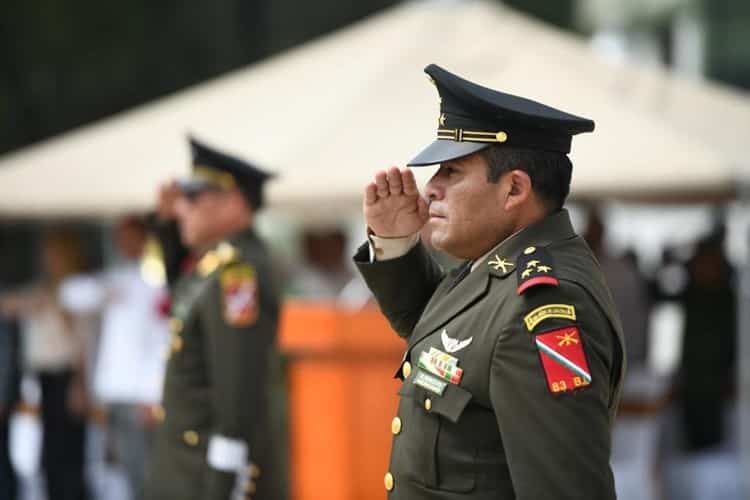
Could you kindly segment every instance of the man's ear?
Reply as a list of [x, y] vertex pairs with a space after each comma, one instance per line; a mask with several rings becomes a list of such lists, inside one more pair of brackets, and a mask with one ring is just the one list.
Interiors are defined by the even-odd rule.
[[507, 195], [504, 204], [504, 209], [509, 210], [513, 209], [523, 204], [532, 196], [532, 183], [528, 174], [521, 170], [516, 169], [507, 173], [506, 178], [506, 183]]

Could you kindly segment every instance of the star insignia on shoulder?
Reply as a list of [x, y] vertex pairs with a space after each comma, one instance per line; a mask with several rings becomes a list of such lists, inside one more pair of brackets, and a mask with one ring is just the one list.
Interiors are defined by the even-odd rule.
[[524, 271], [518, 273], [518, 284], [517, 293], [520, 295], [530, 288], [541, 286], [559, 286], [559, 281], [553, 270], [555, 268], [553, 256], [544, 248], [531, 246], [526, 248], [518, 258], [517, 264], [519, 269]]
[[488, 264], [490, 266], [495, 270], [500, 270], [505, 273], [515, 265], [513, 263], [505, 259], [500, 257], [496, 254], [495, 254], [492, 260], [489, 261]]

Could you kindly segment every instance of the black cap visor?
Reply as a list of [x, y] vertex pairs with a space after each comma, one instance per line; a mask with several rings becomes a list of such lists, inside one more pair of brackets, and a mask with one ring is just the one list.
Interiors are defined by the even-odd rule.
[[406, 165], [414, 167], [432, 165], [460, 158], [474, 153], [484, 149], [490, 145], [489, 143], [467, 142], [469, 141], [461, 142], [437, 139], [429, 145]]
[[221, 187], [213, 183], [203, 179], [195, 178], [189, 178], [183, 180], [177, 181], [177, 187], [186, 197], [193, 197], [203, 192], [221, 190]]

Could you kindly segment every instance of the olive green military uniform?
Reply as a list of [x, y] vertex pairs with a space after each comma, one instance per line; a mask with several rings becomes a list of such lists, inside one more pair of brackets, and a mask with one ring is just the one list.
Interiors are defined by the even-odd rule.
[[[266, 396], [268, 361], [273, 348], [278, 319], [278, 299], [272, 286], [269, 257], [263, 244], [253, 231], [247, 229], [206, 253], [192, 269], [177, 275], [174, 262], [169, 265], [170, 275], [177, 280], [171, 284], [171, 344], [163, 397], [164, 419], [159, 429], [147, 491], [148, 500], [227, 500], [231, 498], [275, 499], [269, 474], [265, 474], [265, 466], [272, 461], [272, 447], [269, 441]], [[167, 249], [175, 246], [176, 231], [171, 227], [171, 241], [164, 242]]]
[[621, 329], [612, 301], [595, 259], [584, 241], [573, 232], [567, 212], [561, 210], [499, 244], [464, 278], [456, 284], [456, 270], [445, 277], [420, 243], [401, 258], [372, 263], [366, 245], [354, 256], [358, 267], [395, 331], [409, 343], [398, 375], [404, 380], [398, 392], [400, 400], [398, 411], [391, 424], [392, 451], [385, 483], [389, 499], [595, 500], [615, 498], [613, 479], [609, 465], [611, 424], [617, 408], [624, 361]]

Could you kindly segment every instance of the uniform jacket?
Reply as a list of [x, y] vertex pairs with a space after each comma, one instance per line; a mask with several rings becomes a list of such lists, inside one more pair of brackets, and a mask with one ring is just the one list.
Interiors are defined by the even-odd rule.
[[214, 435], [249, 445], [249, 460], [259, 468], [261, 475], [255, 482], [258, 490], [247, 498], [264, 500], [274, 498], [267, 478], [262, 474], [266, 464], [272, 461], [268, 434], [267, 375], [269, 356], [272, 351], [278, 323], [278, 299], [272, 284], [269, 255], [260, 239], [250, 230], [237, 235], [203, 256], [193, 270], [183, 270], [181, 275], [174, 271], [175, 262], [167, 263], [173, 268], [169, 274], [176, 278], [171, 284], [171, 340], [163, 396], [164, 419], [159, 429], [147, 491], [148, 500], [224, 500], [243, 497], [236, 495], [242, 488], [238, 474], [218, 469], [208, 462], [208, 445]]
[[[388, 474], [385, 479], [389, 499], [600, 500], [615, 498], [613, 478], [609, 464], [611, 426], [617, 407], [624, 364], [621, 327], [599, 267], [586, 243], [574, 233], [566, 211], [558, 212], [502, 242], [461, 281], [454, 284], [456, 271], [445, 276], [420, 244], [400, 258], [370, 263], [367, 246], [362, 247], [354, 260], [394, 329], [408, 344], [398, 375], [402, 380], [398, 412], [392, 423], [393, 442]], [[430, 352], [448, 361], [446, 378], [434, 377], [430, 367]], [[580, 369], [576, 373], [557, 361], [574, 361]]]

